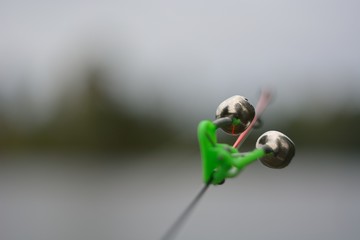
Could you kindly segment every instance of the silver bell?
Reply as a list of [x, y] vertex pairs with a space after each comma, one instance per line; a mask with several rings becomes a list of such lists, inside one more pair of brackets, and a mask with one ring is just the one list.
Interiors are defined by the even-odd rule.
[[291, 161], [291, 160], [295, 154], [295, 146], [291, 139], [282, 133], [277, 131], [268, 131], [259, 137], [256, 143], [256, 148], [264, 148], [274, 153], [270, 154], [260, 159], [263, 164], [271, 168], [276, 168], [278, 169], [286, 167]]
[[225, 126], [220, 127], [225, 131], [230, 134], [239, 134], [245, 130], [249, 126], [255, 115], [255, 109], [248, 101], [245, 97], [237, 95], [229, 98], [222, 102], [218, 107], [216, 111], [216, 119], [227, 117], [239, 119], [241, 123], [237, 124], [232, 124]]

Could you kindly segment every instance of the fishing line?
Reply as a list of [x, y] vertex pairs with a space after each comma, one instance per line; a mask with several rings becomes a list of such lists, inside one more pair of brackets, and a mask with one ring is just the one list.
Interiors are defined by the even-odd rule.
[[164, 235], [161, 239], [162, 240], [170, 240], [174, 239], [174, 238], [189, 216], [194, 209], [197, 204], [204, 195], [204, 194], [209, 187], [212, 179], [209, 180], [203, 187], [200, 191], [185, 209], [182, 213], [169, 229], [168, 229]]
[[270, 91], [264, 90], [261, 93], [260, 99], [259, 100], [257, 104], [255, 109], [256, 109], [254, 118], [253, 120], [245, 131], [240, 134], [240, 135], [236, 141], [233, 145], [234, 148], [238, 148], [244, 141], [261, 115], [264, 111], [270, 102], [272, 96]]

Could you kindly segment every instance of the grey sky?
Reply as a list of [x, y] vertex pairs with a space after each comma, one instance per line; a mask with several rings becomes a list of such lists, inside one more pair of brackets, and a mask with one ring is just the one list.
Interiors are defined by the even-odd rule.
[[359, 102], [360, 91], [360, 41], [359, 16], [360, 5], [358, 1], [311, 0], [301, 1], [199, 1], [195, 0], [169, 1], [0, 1], [0, 93], [10, 95], [23, 85], [29, 86], [39, 103], [52, 97], [64, 84], [64, 79], [58, 76], [62, 72], [69, 72], [67, 82], [71, 82], [78, 66], [93, 54], [106, 62], [114, 79], [120, 79], [120, 74], [127, 76], [127, 82], [119, 81], [118, 87], [125, 87], [127, 96], [140, 102], [161, 101], [165, 100], [182, 108], [198, 109], [209, 103], [209, 109], [228, 96], [234, 94], [246, 95], [254, 101], [260, 87], [269, 86], [276, 89], [279, 103], [286, 105], [305, 102], [310, 98], [332, 105], [339, 100], [348, 100], [349, 96]]

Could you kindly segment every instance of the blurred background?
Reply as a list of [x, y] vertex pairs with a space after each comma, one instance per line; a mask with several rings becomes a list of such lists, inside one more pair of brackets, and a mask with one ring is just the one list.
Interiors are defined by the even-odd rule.
[[[233, 238], [256, 239], [358, 239], [360, 215], [359, 159], [360, 107], [360, 2], [351, 0], [259, 1], [186, 1], [87, 1], [1, 0], [0, 5], [0, 238], [5, 240], [78, 239], [159, 239], [201, 187], [201, 165], [196, 136], [197, 123], [204, 119], [213, 119], [216, 108], [221, 101], [235, 94], [246, 96], [254, 106], [262, 88], [272, 89], [275, 96], [262, 118], [264, 125], [250, 136], [240, 150], [252, 150], [258, 136], [268, 130], [280, 130], [296, 143], [297, 153], [291, 165], [283, 170], [271, 170], [258, 163], [251, 165], [238, 177], [218, 187], [211, 187], [176, 239], [228, 239]], [[232, 143], [236, 138], [219, 133], [219, 140]]]

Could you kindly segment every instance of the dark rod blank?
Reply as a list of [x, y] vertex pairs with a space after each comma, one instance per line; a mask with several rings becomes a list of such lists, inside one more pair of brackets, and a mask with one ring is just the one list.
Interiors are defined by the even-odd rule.
[[210, 185], [211, 181], [210, 181], [206, 184], [205, 184], [198, 194], [196, 196], [187, 207], [173, 224], [167, 231], [161, 239], [162, 240], [170, 240], [174, 239], [176, 235], [187, 219], [193, 210], [196, 205], [200, 200]]

